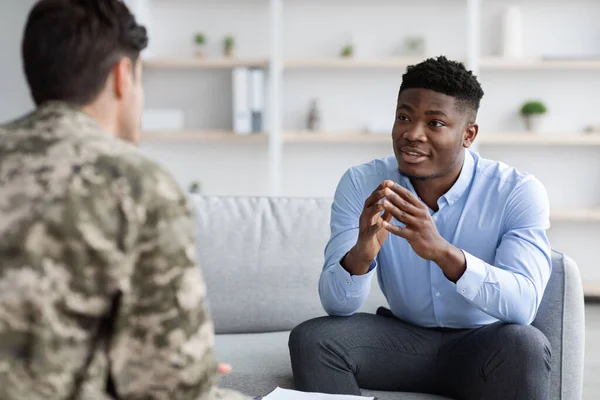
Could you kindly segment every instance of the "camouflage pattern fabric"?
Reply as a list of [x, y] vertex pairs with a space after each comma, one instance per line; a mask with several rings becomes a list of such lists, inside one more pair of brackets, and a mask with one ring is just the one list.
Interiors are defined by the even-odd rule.
[[217, 374], [213, 351], [214, 331], [205, 303], [205, 285], [196, 262], [191, 211], [185, 196], [170, 176], [131, 145], [111, 136], [82, 111], [59, 102], [50, 102], [25, 117], [0, 127], [0, 400], [69, 399], [162, 399], [179, 400], [246, 399], [240, 394], [215, 388]]

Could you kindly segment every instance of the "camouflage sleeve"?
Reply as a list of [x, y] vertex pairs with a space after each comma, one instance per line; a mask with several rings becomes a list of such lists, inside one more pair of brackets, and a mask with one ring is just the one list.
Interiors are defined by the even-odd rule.
[[119, 398], [130, 400], [136, 399], [145, 400], [163, 399], [176, 400], [230, 400], [247, 399], [242, 394], [216, 388], [217, 364], [213, 356], [214, 328], [205, 304], [205, 285], [195, 258], [194, 234], [191, 210], [185, 196], [171, 178], [161, 171], [143, 185], [148, 184], [148, 192], [153, 192], [148, 203], [137, 208], [146, 213], [145, 222], [140, 230], [130, 287], [121, 299], [112, 342], [109, 351], [112, 379]]

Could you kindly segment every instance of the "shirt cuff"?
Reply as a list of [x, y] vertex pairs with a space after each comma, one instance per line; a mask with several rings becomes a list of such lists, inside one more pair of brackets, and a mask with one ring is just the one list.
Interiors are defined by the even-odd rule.
[[465, 256], [466, 262], [466, 270], [461, 278], [456, 283], [456, 290], [464, 297], [472, 301], [480, 291], [485, 281], [487, 274], [487, 264], [483, 261], [463, 250], [461, 250]]
[[339, 262], [335, 265], [334, 270], [335, 281], [339, 287], [345, 289], [346, 294], [353, 297], [361, 294], [365, 290], [370, 288], [370, 284], [376, 268], [377, 266], [377, 262], [373, 261], [367, 274], [361, 275], [350, 275], [350, 273], [343, 268]]

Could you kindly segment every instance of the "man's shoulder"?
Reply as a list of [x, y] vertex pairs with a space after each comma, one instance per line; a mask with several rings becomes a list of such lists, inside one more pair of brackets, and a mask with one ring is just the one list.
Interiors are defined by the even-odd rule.
[[483, 189], [488, 192], [492, 191], [499, 194], [501, 199], [516, 195], [522, 192], [540, 191], [545, 192], [544, 186], [536, 176], [530, 173], [520, 170], [516, 167], [500, 161], [484, 158], [475, 154], [476, 160], [475, 179], [474, 181], [475, 185], [479, 186]]
[[370, 188], [375, 183], [375, 187], [373, 189], [387, 179], [393, 179], [398, 173], [398, 166], [397, 161], [394, 156], [387, 156], [389, 157], [380, 158], [358, 165], [353, 166], [348, 169], [346, 173], [353, 181], [357, 186], [362, 187], [366, 186]]
[[145, 193], [169, 190], [175, 193], [179, 192], [179, 187], [167, 171], [135, 146], [111, 135], [82, 113], [68, 109], [61, 105], [55, 105], [34, 112], [1, 126], [0, 133], [4, 143], [0, 145], [0, 152], [6, 153], [5, 163], [13, 164], [17, 161], [8, 161], [8, 157], [15, 160], [27, 158], [31, 161], [26, 168], [31, 168], [30, 174], [41, 174], [49, 180], [57, 180], [66, 183], [70, 176], [80, 175], [86, 181], [103, 186], [118, 184], [122, 190], [127, 190], [135, 199]]

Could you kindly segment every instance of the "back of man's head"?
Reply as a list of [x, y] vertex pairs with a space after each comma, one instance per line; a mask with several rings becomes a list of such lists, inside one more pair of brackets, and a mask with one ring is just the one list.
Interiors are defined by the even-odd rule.
[[64, 101], [79, 106], [88, 105], [97, 97], [104, 87], [114, 65], [120, 58], [127, 57], [135, 64], [142, 50], [147, 46], [148, 40], [145, 28], [137, 24], [132, 14], [120, 0], [40, 0], [31, 11], [26, 24], [22, 45], [22, 54], [25, 73], [33, 99], [37, 105], [52, 100]]

